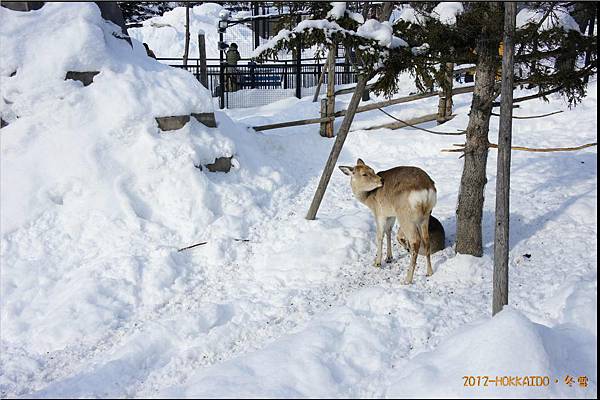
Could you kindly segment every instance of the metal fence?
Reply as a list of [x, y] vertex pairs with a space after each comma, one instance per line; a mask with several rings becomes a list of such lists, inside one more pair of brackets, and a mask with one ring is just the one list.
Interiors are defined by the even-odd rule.
[[[324, 65], [317, 60], [303, 60], [303, 64], [299, 64], [294, 60], [287, 60], [274, 63], [267, 63], [261, 64], [250, 62], [246, 64], [231, 65], [225, 64], [213, 64], [210, 59], [211, 64], [205, 67], [206, 85], [214, 98], [219, 98], [219, 104], [226, 108], [240, 108], [262, 106], [289, 97], [299, 97], [314, 94]], [[344, 62], [338, 62], [335, 66], [335, 84], [340, 85], [356, 83], [356, 75], [351, 65]], [[202, 83], [203, 67], [199, 59], [189, 59], [186, 68]], [[184, 68], [180, 59], [169, 59], [159, 58], [159, 60], [175, 67]], [[321, 92], [325, 92], [328, 81], [327, 73], [325, 73]], [[222, 79], [224, 84], [220, 85]]]

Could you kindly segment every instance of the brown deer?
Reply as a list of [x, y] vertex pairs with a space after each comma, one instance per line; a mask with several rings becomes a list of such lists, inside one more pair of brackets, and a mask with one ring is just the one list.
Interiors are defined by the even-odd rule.
[[427, 263], [427, 276], [431, 276], [433, 272], [430, 259], [429, 218], [432, 210], [436, 203], [437, 194], [434, 182], [425, 171], [417, 167], [405, 166], [396, 167], [376, 174], [372, 168], [366, 165], [362, 159], [358, 159], [355, 167], [345, 166], [339, 167], [344, 174], [351, 176], [351, 186], [354, 196], [371, 210], [375, 218], [377, 230], [376, 238], [377, 252], [374, 264], [377, 268], [381, 266], [383, 236], [387, 236], [387, 253], [386, 262], [392, 262], [391, 230], [397, 218], [400, 225], [398, 238], [405, 237], [410, 247], [411, 258], [405, 284], [412, 283], [418, 254], [422, 241]]

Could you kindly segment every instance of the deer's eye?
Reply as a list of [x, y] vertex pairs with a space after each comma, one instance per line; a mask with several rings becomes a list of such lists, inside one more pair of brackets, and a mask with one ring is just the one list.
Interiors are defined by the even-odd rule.
[[366, 176], [368, 175], [363, 173], [362, 176]]

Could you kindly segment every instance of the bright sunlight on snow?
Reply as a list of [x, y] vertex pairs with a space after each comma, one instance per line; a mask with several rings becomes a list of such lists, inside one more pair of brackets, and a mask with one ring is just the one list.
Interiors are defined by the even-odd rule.
[[[304, 219], [335, 139], [319, 136], [319, 123], [259, 131], [252, 127], [321, 116], [320, 100], [290, 97], [259, 107], [219, 108], [219, 100], [190, 73], [147, 56], [143, 41], [160, 57], [182, 57], [185, 39], [185, 7], [178, 7], [129, 29], [132, 45], [119, 37], [120, 27], [104, 19], [96, 3], [49, 3], [28, 12], [0, 7], [1, 168], [0, 173], [0, 397], [5, 398], [406, 398], [465, 397], [596, 398], [597, 390], [597, 147], [567, 152], [512, 151], [510, 199], [509, 305], [492, 318], [497, 149], [489, 149], [483, 211], [483, 257], [455, 253], [457, 204], [464, 161], [457, 152], [441, 152], [464, 140], [464, 136], [443, 136], [409, 127], [393, 129], [378, 126], [395, 121], [375, 108], [356, 114], [315, 220]], [[393, 237], [393, 259], [375, 269], [376, 223], [370, 210], [355, 198], [348, 178], [336, 166], [354, 166], [359, 157], [377, 172], [401, 165], [420, 167], [434, 180], [438, 198], [432, 213], [446, 230], [445, 248], [431, 255], [433, 276], [426, 276], [425, 256], [418, 256], [413, 285], [402, 284], [412, 257]], [[513, 112], [517, 117], [551, 114], [542, 118], [512, 119], [512, 145], [540, 148], [574, 146], [597, 141], [597, 77], [593, 75], [580, 104], [572, 108], [558, 93], [523, 102]], [[336, 1], [327, 15], [337, 21], [304, 19], [307, 27], [343, 24], [344, 15], [355, 23], [358, 35], [391, 49], [409, 46], [390, 23]], [[222, 5], [206, 3], [189, 8], [192, 37], [205, 31], [207, 58], [219, 58], [217, 26]], [[418, 126], [434, 131], [457, 132], [468, 127], [473, 93], [454, 94], [451, 119], [438, 127], [434, 119]], [[433, 96], [386, 106], [385, 111], [404, 121], [439, 111], [437, 89]], [[181, 129], [162, 131], [155, 118], [214, 113], [218, 127], [210, 127], [192, 117]], [[549, 377], [548, 385], [472, 384], [468, 377]], [[438, 4], [433, 11], [445, 25], [454, 25], [463, 3]], [[228, 28], [240, 47], [252, 48], [253, 23]], [[402, 72], [393, 99], [418, 93], [413, 74]], [[391, 14], [391, 21], [418, 21], [414, 9], [399, 5]], [[518, 15], [517, 26], [540, 21], [540, 11], [524, 8]], [[90, 85], [65, 77], [68, 71], [98, 71]], [[230, 172], [211, 172], [207, 166], [221, 156], [232, 160]], [[349, 109], [352, 92], [335, 96], [335, 111]], [[491, 115], [489, 142], [498, 143], [498, 116]], [[569, 13], [559, 15], [566, 30], [580, 30]], [[515, 98], [537, 94], [523, 84], [514, 91]], [[413, 54], [425, 54], [431, 46], [411, 43]], [[387, 100], [372, 93], [360, 106]], [[191, 40], [190, 57], [198, 57], [198, 41]], [[252, 9], [233, 10], [235, 18], [247, 17]], [[236, 94], [252, 96], [263, 92], [242, 89]], [[337, 118], [333, 126], [338, 133], [343, 118]]]

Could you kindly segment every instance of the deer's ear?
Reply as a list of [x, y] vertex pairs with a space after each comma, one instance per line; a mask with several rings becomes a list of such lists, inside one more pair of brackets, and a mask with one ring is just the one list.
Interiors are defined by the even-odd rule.
[[358, 158], [357, 163], [357, 165], [365, 165], [364, 161], [360, 158]]
[[351, 176], [354, 170], [354, 168], [349, 166], [339, 166], [339, 169], [345, 174]]

